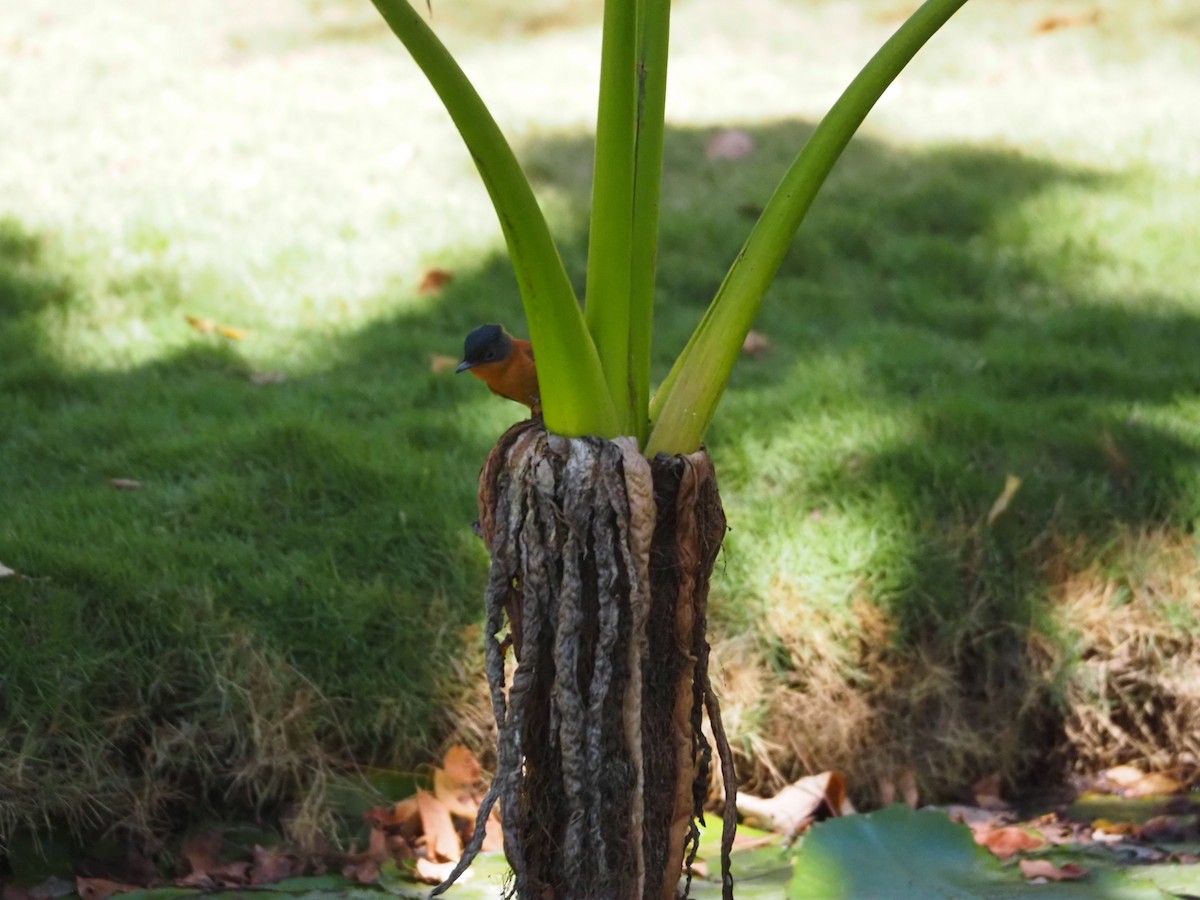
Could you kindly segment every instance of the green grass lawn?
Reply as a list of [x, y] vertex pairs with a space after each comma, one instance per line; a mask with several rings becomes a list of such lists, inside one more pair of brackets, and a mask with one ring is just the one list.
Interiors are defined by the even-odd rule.
[[[431, 759], [442, 740], [478, 729], [480, 618], [486, 556], [472, 530], [476, 474], [493, 441], [521, 411], [471, 380], [433, 371], [432, 355], [456, 355], [469, 328], [493, 319], [524, 335], [516, 289], [487, 197], [438, 102], [364, 0], [61, 5], [29, 0], [0, 24], [0, 119], [9, 124], [0, 182], [0, 562], [25, 576], [0, 582], [0, 837], [19, 824], [173, 824], [202, 810], [317, 816], [326, 772], [357, 763], [406, 768]], [[868, 798], [879, 778], [911, 765], [928, 793], [947, 796], [992, 770], [1022, 780], [1113, 760], [1172, 761], [1171, 717], [1199, 714], [1162, 679], [1106, 687], [1095, 662], [1120, 658], [1150, 672], [1200, 669], [1195, 523], [1200, 511], [1200, 124], [1189, 111], [1200, 91], [1200, 17], [1173, 1], [1108, 5], [1098, 22], [1039, 33], [1049, 14], [1088, 14], [1090, 4], [975, 2], [958, 15], [886, 96], [826, 186], [765, 304], [759, 328], [773, 343], [737, 371], [709, 438], [732, 528], [714, 581], [715, 642], [730, 722], [749, 787], [765, 789], [805, 770], [840, 765]], [[655, 362], [661, 375], [683, 344], [786, 164], [838, 91], [909, 9], [904, 3], [691, 0], [676, 6]], [[434, 19], [520, 150], [582, 289], [599, 19], [597, 3], [545, 0], [511, 9], [477, 0], [434, 1]], [[742, 160], [708, 159], [704, 147], [718, 127], [745, 128], [756, 148]], [[1008, 510], [988, 528], [984, 519], [1010, 473], [1023, 481]], [[417, 288], [431, 265], [454, 271], [454, 281], [432, 297]], [[186, 315], [249, 332], [240, 341], [190, 328]], [[1158, 703], [1141, 725], [1121, 704]], [[1136, 654], [1120, 636], [1152, 635]]]

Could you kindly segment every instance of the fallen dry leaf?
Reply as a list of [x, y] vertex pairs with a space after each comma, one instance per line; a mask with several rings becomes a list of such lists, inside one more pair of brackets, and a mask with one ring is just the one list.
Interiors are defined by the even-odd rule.
[[1086, 13], [1069, 15], [1067, 14], [1047, 16], [1037, 22], [1031, 31], [1035, 34], [1043, 34], [1071, 27], [1079, 27], [1098, 24], [1102, 17], [1102, 12], [1099, 8]]
[[216, 324], [213, 320], [205, 318], [185, 314], [184, 318], [189, 325], [196, 330], [202, 333], [210, 333], [215, 330]]
[[994, 502], [987, 516], [987, 525], [991, 526], [1008, 508], [1013, 498], [1021, 485], [1022, 481], [1018, 476], [1010, 474], [1006, 478], [1004, 489]]
[[1124, 765], [1105, 769], [1101, 776], [1114, 787], [1119, 794], [1128, 798], [1134, 798], [1179, 793], [1185, 789], [1186, 785], [1165, 773], [1143, 773], [1134, 766]]
[[462, 845], [460, 836], [451, 819], [450, 811], [443, 802], [434, 795], [418, 788], [417, 800], [421, 821], [426, 841], [426, 847], [430, 857], [453, 861], [458, 859], [462, 853]]
[[181, 849], [181, 855], [184, 861], [188, 864], [189, 870], [188, 874], [205, 873], [220, 867], [219, 853], [223, 842], [223, 835], [219, 832], [202, 832], [187, 836], [183, 842]]
[[1024, 860], [1019, 860], [1019, 867], [1024, 877], [1031, 879], [1044, 879], [1050, 881], [1078, 880], [1087, 877], [1087, 871], [1077, 863], [1068, 863], [1060, 867], [1047, 860]]
[[764, 354], [771, 346], [771, 341], [765, 334], [752, 330], [747, 333], [743, 343], [742, 352], [751, 357], [758, 357]]
[[450, 747], [446, 752], [443, 759], [443, 768], [448, 775], [463, 785], [475, 785], [481, 782], [483, 777], [482, 767], [476, 755], [466, 745], [458, 744]]
[[713, 160], [717, 159], [736, 160], [746, 157], [755, 150], [755, 141], [750, 133], [741, 129], [725, 129], [711, 136], [706, 145], [706, 156]]
[[457, 367], [460, 361], [455, 357], [441, 354], [435, 354], [430, 357], [430, 369], [433, 374], [440, 375], [450, 371], [454, 371]]
[[975, 841], [985, 847], [1001, 860], [1007, 860], [1018, 852], [1035, 849], [1042, 846], [1046, 842], [1041, 838], [1034, 835], [1017, 826], [1007, 826], [996, 828], [984, 827], [975, 830]]
[[185, 314], [184, 319], [192, 328], [201, 333], [216, 333], [228, 339], [240, 341], [247, 337], [251, 333], [246, 330], [220, 324], [211, 319]]
[[443, 803], [451, 814], [473, 821], [479, 809], [479, 802], [468, 786], [450, 775], [446, 770], [435, 768], [433, 772], [433, 792], [435, 797]]
[[253, 853], [253, 864], [250, 874], [250, 883], [254, 885], [271, 884], [288, 878], [296, 874], [298, 860], [279, 848], [265, 848], [256, 844]]
[[139, 490], [142, 486], [141, 482], [133, 479], [119, 478], [114, 478], [109, 481], [110, 486], [119, 490]]
[[418, 294], [424, 296], [436, 294], [447, 284], [453, 281], [455, 275], [447, 270], [434, 267], [425, 272], [417, 289]]
[[101, 878], [86, 878], [81, 876], [76, 878], [76, 890], [81, 900], [107, 900], [114, 895], [126, 893], [141, 889], [137, 886], [108, 880]]
[[455, 862], [436, 863], [424, 858], [418, 858], [416, 862], [416, 874], [419, 880], [428, 884], [440, 884], [451, 874], [455, 866]]
[[845, 777], [839, 772], [826, 772], [803, 778], [787, 786], [772, 798], [762, 798], [739, 792], [736, 799], [737, 808], [748, 820], [766, 829], [793, 837], [822, 813], [828, 816], [844, 815], [854, 811], [847, 798]]
[[372, 827], [368, 849], [360, 854], [352, 852], [342, 867], [343, 876], [364, 884], [378, 883], [381, 865], [390, 858], [388, 834], [382, 828]]
[[390, 806], [370, 809], [362, 817], [377, 828], [398, 832], [410, 841], [416, 838], [421, 832], [421, 823], [418, 804], [416, 797], [409, 797]]

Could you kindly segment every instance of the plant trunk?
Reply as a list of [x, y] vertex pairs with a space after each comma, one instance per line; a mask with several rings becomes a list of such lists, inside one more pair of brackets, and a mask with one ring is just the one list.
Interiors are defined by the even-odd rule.
[[[646, 460], [631, 439], [563, 438], [548, 434], [537, 419], [510, 428], [491, 453], [479, 479], [480, 527], [492, 558], [486, 604], [488, 673], [499, 734], [497, 775], [479, 816], [478, 839], [493, 801], [500, 801], [506, 850], [520, 900], [674, 900], [685, 865], [694, 858], [713, 751], [700, 726], [707, 709], [724, 776], [726, 804], [722, 868], [726, 898], [733, 897], [727, 859], [735, 824], [732, 762], [707, 674], [706, 610], [709, 579], [726, 527], [713, 467], [705, 452]], [[517, 663], [506, 686], [505, 654], [511, 646]], [[473, 841], [459, 868], [465, 868], [478, 842]]]

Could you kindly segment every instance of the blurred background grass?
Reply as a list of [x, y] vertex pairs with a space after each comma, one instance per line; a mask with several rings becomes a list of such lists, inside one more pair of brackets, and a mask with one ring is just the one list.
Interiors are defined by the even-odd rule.
[[[0, 22], [0, 111], [8, 131], [0, 187], [0, 561], [25, 577], [0, 581], [0, 835], [47, 822], [166, 829], [200, 813], [281, 815], [299, 829], [319, 822], [328, 775], [358, 765], [411, 768], [453, 736], [484, 740], [478, 626], [486, 555], [471, 530], [476, 472], [492, 442], [521, 409], [430, 365], [477, 323], [498, 319], [523, 334], [519, 302], [488, 199], [437, 100], [364, 0], [55, 5], [27, 0]], [[820, 197], [765, 305], [759, 327], [772, 346], [739, 367], [710, 437], [732, 528], [714, 581], [714, 641], [745, 784], [765, 791], [807, 770], [841, 766], [867, 802], [881, 783], [911, 767], [928, 796], [946, 797], [994, 770], [1021, 785], [1114, 760], [1166, 765], [1197, 753], [1197, 552], [1192, 534], [1200, 505], [1200, 254], [1200, 125], [1187, 111], [1200, 90], [1200, 16], [1184, 2], [968, 4], [887, 94]], [[822, 112], [913, 3], [690, 0], [676, 4], [655, 361], [660, 376], [690, 332], [775, 182]], [[600, 8], [594, 0], [441, 1], [433, 19], [520, 150], [582, 290]], [[707, 141], [728, 126], [746, 130], [755, 148], [742, 159], [709, 159]], [[984, 519], [1010, 473], [1024, 480], [1008, 511], [989, 528]], [[187, 315], [248, 332], [240, 341], [189, 327]], [[434, 265], [456, 276], [434, 296], [417, 289]]]

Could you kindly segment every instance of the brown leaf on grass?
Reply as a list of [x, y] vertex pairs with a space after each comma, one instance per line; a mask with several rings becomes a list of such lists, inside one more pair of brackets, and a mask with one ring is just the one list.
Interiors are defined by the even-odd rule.
[[1006, 476], [1005, 485], [1001, 493], [994, 502], [987, 516], [986, 522], [989, 527], [1007, 510], [1013, 498], [1020, 487], [1022, 482], [1018, 476], [1010, 474]]
[[76, 891], [82, 900], [106, 900], [115, 895], [126, 893], [142, 889], [138, 886], [99, 878], [88, 878], [80, 876], [76, 878]]
[[772, 343], [770, 339], [764, 334], [758, 331], [750, 330], [743, 341], [742, 352], [751, 357], [756, 358], [764, 354], [771, 347]]
[[219, 856], [224, 836], [219, 832], [206, 832], [192, 835], [186, 838], [181, 849], [181, 854], [191, 871], [176, 882], [176, 886], [205, 888], [242, 886], [250, 881], [252, 864], [244, 860], [221, 864]]
[[446, 752], [443, 759], [443, 768], [448, 775], [463, 785], [476, 785], [483, 780], [482, 766], [473, 751], [465, 745], [457, 744], [450, 747]]
[[1176, 794], [1185, 790], [1186, 785], [1166, 773], [1143, 773], [1134, 766], [1124, 765], [1105, 770], [1101, 777], [1122, 796], [1129, 798], [1139, 798], [1159, 795]]
[[390, 858], [389, 839], [385, 829], [372, 826], [368, 848], [361, 853], [350, 852], [342, 868], [343, 876], [364, 884], [378, 883], [381, 865]]
[[184, 319], [192, 328], [201, 333], [215, 333], [231, 340], [241, 341], [251, 333], [246, 330], [220, 324], [211, 319], [185, 314]]
[[370, 809], [363, 814], [363, 818], [375, 827], [398, 833], [411, 841], [421, 833], [421, 821], [416, 797], [409, 797], [390, 806]]
[[462, 846], [461, 839], [451, 819], [451, 813], [444, 803], [434, 795], [418, 788], [417, 795], [417, 802], [426, 842], [426, 847], [430, 858], [452, 861], [456, 860], [462, 855]]
[[1068, 863], [1060, 867], [1047, 860], [1040, 859], [1034, 860], [1024, 860], [1019, 860], [1019, 868], [1025, 878], [1032, 879], [1045, 879], [1049, 881], [1057, 881], [1080, 880], [1087, 876], [1087, 871], [1077, 863]]
[[112, 488], [119, 490], [127, 490], [131, 491], [141, 489], [142, 483], [134, 479], [118, 478], [113, 478], [108, 482]]
[[250, 883], [254, 885], [271, 884], [288, 878], [295, 874], [302, 868], [301, 862], [280, 848], [265, 848], [256, 844], [253, 853], [253, 865], [250, 872]]
[[425, 272], [417, 289], [418, 295], [425, 296], [436, 294], [446, 285], [453, 281], [455, 275], [447, 270], [434, 267]]
[[440, 884], [451, 874], [455, 866], [455, 862], [436, 863], [426, 858], [418, 858], [415, 867], [418, 880], [428, 884]]
[[441, 375], [453, 371], [457, 368], [459, 361], [456, 357], [439, 354], [435, 354], [430, 357], [430, 370], [435, 375]]
[[983, 827], [975, 830], [975, 841], [985, 847], [1001, 860], [1007, 860], [1018, 852], [1035, 849], [1044, 845], [1044, 840], [1017, 826], [1007, 826], [996, 828]]
[[749, 132], [741, 129], [724, 129], [711, 136], [706, 145], [706, 157], [712, 161], [718, 159], [731, 160], [741, 159], [751, 154], [755, 148], [755, 140]]
[[793, 837], [819, 817], [844, 815], [854, 811], [847, 798], [845, 777], [840, 772], [826, 772], [803, 778], [787, 786], [772, 798], [766, 799], [739, 792], [736, 801], [738, 811], [749, 820], [757, 823], [763, 828]]
[[479, 809], [479, 801], [469, 787], [461, 783], [452, 777], [444, 769], [434, 768], [433, 773], [433, 792], [435, 797], [443, 803], [452, 815], [473, 821]]
[[1037, 22], [1032, 29], [1032, 34], [1044, 34], [1067, 28], [1085, 26], [1098, 24], [1102, 18], [1102, 10], [1095, 9], [1087, 13], [1053, 15], [1045, 17]]
[[214, 331], [216, 327], [216, 323], [211, 319], [185, 314], [185, 321], [194, 329], [202, 333], [210, 333]]
[[1138, 827], [1134, 822], [1118, 822], [1103, 818], [1099, 818], [1090, 823], [1093, 830], [1093, 838], [1097, 840], [1107, 840], [1132, 835]]
[[221, 832], [203, 832], [190, 835], [184, 839], [181, 849], [181, 856], [188, 866], [188, 875], [197, 874], [205, 874], [220, 867], [219, 853], [223, 842], [223, 836]]

